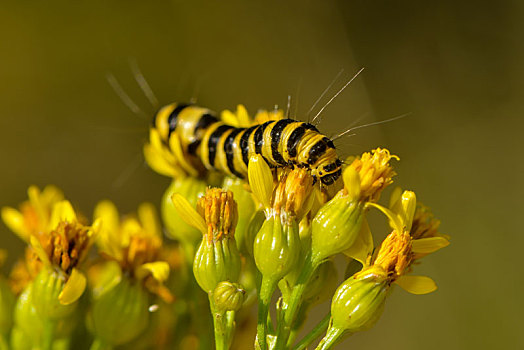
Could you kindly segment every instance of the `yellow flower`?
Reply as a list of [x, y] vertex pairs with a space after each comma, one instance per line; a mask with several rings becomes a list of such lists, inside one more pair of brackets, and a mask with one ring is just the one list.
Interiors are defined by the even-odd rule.
[[408, 275], [414, 262], [427, 254], [434, 252], [448, 245], [448, 237], [437, 233], [438, 223], [433, 217], [428, 208], [417, 203], [415, 193], [410, 191], [405, 191], [401, 194], [401, 190], [396, 190], [392, 196], [390, 209], [385, 208], [378, 205], [372, 204], [386, 214], [389, 219], [393, 230], [382, 243], [377, 253], [363, 270], [355, 275], [355, 278], [365, 278], [371, 276], [379, 280], [397, 284], [407, 291], [414, 294], [424, 294], [434, 291], [437, 287], [433, 280], [426, 276], [412, 276]]
[[226, 124], [241, 128], [249, 127], [253, 124], [253, 120], [250, 117], [246, 109], [243, 105], [239, 104], [237, 107], [236, 112], [228, 111], [230, 110], [225, 110], [221, 112], [221, 120]]
[[145, 144], [143, 150], [146, 161], [151, 168], [159, 174], [174, 178], [189, 176], [198, 176], [200, 171], [195, 168], [195, 164], [191, 164], [184, 153], [179, 137], [176, 133], [172, 134], [169, 139], [169, 145], [162, 141], [159, 131], [155, 128], [151, 128], [150, 131], [149, 143]]
[[3, 207], [1, 211], [2, 218], [5, 224], [15, 233], [26, 242], [30, 242], [30, 236], [44, 232], [48, 227], [49, 221], [51, 217], [51, 213], [54, 205], [63, 199], [63, 194], [56, 186], [48, 185], [41, 191], [37, 186], [30, 186], [28, 190], [28, 200], [20, 204], [19, 209], [15, 209], [10, 207]]
[[[45, 285], [50, 278], [57, 281], [57, 286], [58, 299], [61, 305], [68, 305], [74, 303], [82, 294], [86, 286], [86, 279], [84, 275], [78, 268], [79, 264], [84, 260], [91, 246], [93, 237], [98, 231], [100, 223], [96, 221], [91, 227], [80, 224], [69, 200], [63, 200], [54, 204], [46, 230], [30, 236], [30, 245], [44, 265], [42, 270], [34, 281], [33, 291], [36, 296], [34, 300], [39, 300], [42, 307], [46, 304], [44, 300], [47, 292]], [[49, 310], [52, 306], [46, 305]], [[35, 307], [39, 303], [35, 301]]]
[[102, 221], [100, 232], [96, 243], [102, 255], [109, 259], [118, 262], [121, 271], [115, 278], [114, 283], [118, 283], [122, 277], [121, 272], [143, 282], [146, 288], [151, 292], [157, 294], [166, 301], [171, 302], [173, 297], [166, 287], [162, 284], [169, 277], [169, 266], [167, 262], [159, 260], [162, 246], [162, 233], [160, 223], [153, 205], [149, 203], [144, 203], [139, 206], [137, 217], [127, 216], [121, 219], [118, 210], [112, 202], [106, 200], [97, 204], [93, 217]]
[[[352, 197], [357, 197], [362, 201], [367, 201], [375, 202], [378, 200], [383, 189], [393, 182], [392, 179], [396, 174], [389, 163], [391, 159], [399, 160], [398, 156], [393, 155], [386, 149], [377, 148], [377, 149], [364, 153], [359, 157], [354, 159], [349, 166], [344, 172], [345, 191], [349, 193]], [[354, 175], [358, 173], [358, 177]]]

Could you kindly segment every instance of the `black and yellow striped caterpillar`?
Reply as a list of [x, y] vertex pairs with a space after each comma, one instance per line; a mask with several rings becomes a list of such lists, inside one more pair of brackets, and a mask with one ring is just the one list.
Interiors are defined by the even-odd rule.
[[247, 178], [247, 168], [250, 157], [254, 154], [261, 154], [271, 167], [304, 167], [310, 171], [315, 180], [319, 180], [322, 185], [327, 186], [332, 185], [341, 175], [342, 162], [338, 157], [332, 140], [320, 133], [314, 125], [290, 119], [271, 120], [245, 128], [229, 125], [220, 120], [211, 110], [190, 104], [181, 104], [173, 103], [161, 108], [154, 117], [152, 126], [158, 134], [161, 141], [168, 147], [172, 147], [171, 137], [178, 137], [176, 145], [180, 147], [179, 152], [171, 152], [175, 154], [183, 154], [184, 162], [197, 170], [203, 167], [241, 178]]

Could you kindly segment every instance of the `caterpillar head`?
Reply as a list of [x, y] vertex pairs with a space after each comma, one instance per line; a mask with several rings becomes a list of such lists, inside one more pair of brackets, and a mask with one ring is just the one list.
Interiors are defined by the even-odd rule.
[[341, 160], [335, 157], [327, 157], [324, 159], [320, 160], [312, 170], [312, 174], [314, 178], [318, 178], [323, 186], [329, 186], [333, 184], [341, 177], [342, 171], [342, 164]]

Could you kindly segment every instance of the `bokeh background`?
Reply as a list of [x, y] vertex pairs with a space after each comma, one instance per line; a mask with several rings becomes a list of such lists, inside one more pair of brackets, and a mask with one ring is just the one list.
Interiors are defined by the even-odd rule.
[[[339, 139], [337, 145], [343, 155], [357, 154], [377, 146], [387, 147], [400, 156], [397, 183], [415, 191], [442, 221], [442, 232], [452, 235], [452, 246], [426, 259], [416, 272], [433, 276], [440, 290], [427, 296], [412, 296], [398, 289], [389, 300], [383, 317], [372, 330], [353, 336], [340, 348], [447, 349], [524, 349], [521, 333], [524, 285], [521, 258], [524, 236], [521, 222], [524, 166], [523, 151], [524, 5], [521, 1], [246, 1], [2, 1], [0, 7], [0, 205], [16, 205], [26, 198], [27, 185], [57, 184], [88, 216], [97, 200], [111, 197], [125, 213], [145, 199], [157, 203], [169, 181], [144, 166], [141, 148], [147, 137], [148, 120], [134, 114], [119, 100], [105, 78], [110, 72], [149, 116], [154, 112], [135, 82], [127, 61], [135, 59], [161, 102], [196, 100], [214, 110], [232, 109], [241, 102], [253, 112], [260, 108], [286, 107], [288, 94], [292, 97], [291, 112], [305, 121], [309, 108], [342, 68], [342, 76], [310, 115], [314, 115], [361, 66], [367, 68], [322, 114], [321, 131], [335, 135], [359, 119], [359, 125], [410, 113], [408, 117], [383, 125], [359, 129], [356, 136]], [[0, 229], [0, 247], [9, 249], [10, 256], [5, 271], [24, 245], [2, 225]]]

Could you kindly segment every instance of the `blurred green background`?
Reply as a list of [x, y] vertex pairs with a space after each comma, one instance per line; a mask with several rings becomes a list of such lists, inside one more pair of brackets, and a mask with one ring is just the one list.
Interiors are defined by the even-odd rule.
[[[440, 290], [427, 296], [412, 296], [398, 289], [389, 300], [383, 317], [373, 329], [354, 336], [346, 342], [348, 348], [459, 349], [523, 348], [522, 321], [524, 282], [521, 254], [524, 241], [519, 215], [523, 215], [523, 118], [524, 4], [520, 1], [479, 2], [473, 1], [156, 1], [1, 1], [0, 12], [0, 205], [16, 205], [26, 198], [27, 185], [57, 184], [88, 216], [97, 200], [111, 197], [124, 212], [133, 210], [141, 200], [158, 201], [169, 180], [152, 172], [143, 163], [140, 150], [147, 137], [148, 121], [131, 113], [110, 88], [105, 76], [110, 71], [147, 114], [154, 113], [133, 79], [127, 60], [135, 58], [162, 104], [196, 97], [199, 104], [218, 111], [244, 103], [252, 113], [259, 108], [285, 107], [290, 94], [297, 119], [305, 120], [308, 109], [341, 69], [345, 71], [314, 111], [318, 110], [361, 66], [367, 68], [322, 114], [321, 131], [334, 136], [360, 118], [359, 125], [411, 112], [410, 116], [394, 122], [358, 130], [357, 135], [336, 141], [342, 155], [356, 154], [380, 145], [399, 155], [397, 184], [415, 191], [442, 221], [441, 231], [452, 236], [452, 246], [426, 259], [416, 272], [434, 277]], [[0, 229], [0, 248], [9, 248], [11, 263], [24, 245], [2, 225]]]

